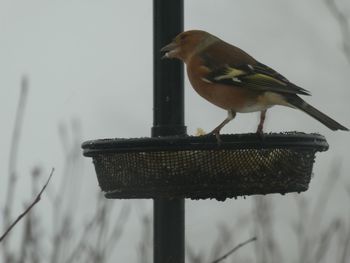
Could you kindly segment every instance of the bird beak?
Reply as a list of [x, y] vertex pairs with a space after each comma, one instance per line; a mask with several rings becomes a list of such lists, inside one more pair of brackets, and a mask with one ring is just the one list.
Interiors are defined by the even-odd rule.
[[164, 52], [166, 53], [162, 56], [162, 59], [168, 58], [172, 58], [176, 55], [175, 54], [178, 50], [178, 46], [175, 42], [171, 42], [171, 43], [165, 46], [159, 51]]

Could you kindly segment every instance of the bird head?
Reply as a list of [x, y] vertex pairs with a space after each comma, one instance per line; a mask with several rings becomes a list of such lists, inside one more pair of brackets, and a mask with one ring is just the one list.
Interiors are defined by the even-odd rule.
[[204, 31], [196, 30], [186, 31], [181, 33], [174, 38], [172, 42], [162, 48], [160, 52], [165, 52], [163, 58], [176, 58], [181, 60], [185, 62], [193, 55], [203, 49], [204, 46], [213, 39], [217, 39], [214, 36]]

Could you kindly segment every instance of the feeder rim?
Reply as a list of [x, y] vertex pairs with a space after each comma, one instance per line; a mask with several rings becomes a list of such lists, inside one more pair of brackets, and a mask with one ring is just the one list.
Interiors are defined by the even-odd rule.
[[207, 150], [231, 150], [254, 149], [260, 150], [264, 149], [283, 148], [296, 148], [308, 150], [312, 149], [316, 151], [324, 151], [328, 150], [329, 146], [324, 136], [316, 133], [309, 134], [297, 132], [290, 132], [286, 133], [273, 133], [265, 134], [263, 138], [254, 133], [242, 134], [222, 134], [221, 138], [223, 142], [219, 145], [214, 135], [194, 136], [174, 136], [134, 138], [124, 139], [126, 138], [105, 139], [91, 140], [87, 141], [82, 144], [83, 152], [84, 156], [92, 157], [98, 154], [113, 153], [146, 152], [164, 151]]

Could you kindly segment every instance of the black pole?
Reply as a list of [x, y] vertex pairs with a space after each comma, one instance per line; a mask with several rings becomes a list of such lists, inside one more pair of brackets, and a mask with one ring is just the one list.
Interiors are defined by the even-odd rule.
[[174, 135], [182, 135], [186, 133], [186, 128], [184, 125], [184, 110], [183, 63], [177, 60], [173, 60], [161, 59], [160, 49], [167, 44], [179, 33], [183, 31], [183, 0], [153, 0], [154, 32], [153, 30], [154, 38], [153, 49], [154, 55], [154, 68], [153, 72], [154, 76], [154, 109], [152, 137]]
[[[167, 44], [179, 33], [183, 31], [183, 0], [153, 0], [153, 12], [154, 20], [153, 29], [154, 41], [153, 45], [154, 59], [154, 111], [152, 133], [152, 137], [176, 135], [186, 135], [186, 130], [184, 123], [184, 96], [183, 73], [183, 65], [178, 61], [161, 60], [161, 56], [160, 49]], [[184, 199], [167, 200], [161, 199], [154, 199], [154, 263], [184, 263]]]

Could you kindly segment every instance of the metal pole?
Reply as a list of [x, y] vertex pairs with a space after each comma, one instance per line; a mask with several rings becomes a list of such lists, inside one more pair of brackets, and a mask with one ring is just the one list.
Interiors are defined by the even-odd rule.
[[[160, 49], [171, 41], [174, 36], [183, 31], [183, 0], [153, 0], [153, 12], [154, 20], [153, 29], [154, 41], [153, 45], [154, 59], [154, 111], [152, 133], [152, 137], [178, 135], [186, 135], [186, 130], [184, 123], [184, 96], [183, 73], [183, 65], [178, 61], [171, 61], [161, 60]], [[154, 199], [154, 263], [184, 263], [184, 199], [165, 200], [163, 199]]]

